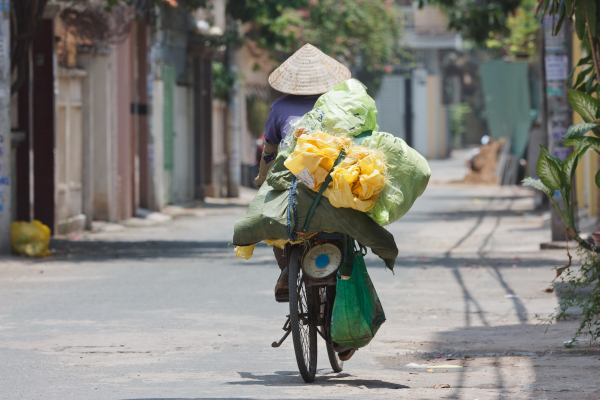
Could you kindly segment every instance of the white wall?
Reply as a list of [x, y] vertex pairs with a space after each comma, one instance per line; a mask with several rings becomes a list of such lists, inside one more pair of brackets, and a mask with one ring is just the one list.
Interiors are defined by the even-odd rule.
[[413, 131], [412, 136], [412, 147], [425, 157], [428, 157], [428, 110], [427, 87], [427, 71], [424, 69], [415, 69], [412, 73], [412, 99], [413, 121], [412, 127]]
[[173, 189], [173, 193], [171, 197], [173, 202], [188, 202], [194, 200], [194, 191], [193, 156], [194, 144], [192, 128], [193, 124], [192, 105], [192, 91], [189, 87], [176, 85], [174, 96], [174, 159], [173, 180], [172, 185]]
[[153, 83], [152, 104], [152, 128], [150, 133], [149, 154], [149, 166], [153, 192], [151, 198], [151, 209], [159, 211], [165, 206], [164, 179], [164, 160], [163, 137], [163, 81], [155, 79]]
[[379, 130], [383, 132], [387, 132], [395, 136], [406, 140], [405, 123], [405, 80], [404, 76], [396, 75], [385, 75], [382, 80], [382, 85], [375, 99], [378, 112], [377, 117], [377, 122], [379, 126]]

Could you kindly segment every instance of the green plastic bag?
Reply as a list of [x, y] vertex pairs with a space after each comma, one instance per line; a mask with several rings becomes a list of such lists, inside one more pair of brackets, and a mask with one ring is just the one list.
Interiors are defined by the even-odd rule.
[[431, 174], [427, 161], [418, 152], [407, 145], [405, 141], [388, 133], [374, 131], [371, 135], [364, 138], [360, 144], [373, 149], [379, 150], [385, 157], [388, 179], [382, 191], [374, 205], [366, 214], [380, 225], [384, 226], [396, 221], [408, 212], [418, 197], [422, 195], [428, 184]]
[[376, 120], [377, 111], [375, 102], [367, 93], [362, 83], [355, 79], [350, 79], [336, 85], [332, 90], [319, 97], [313, 109], [304, 116], [298, 126], [305, 129], [309, 132], [320, 131], [333, 135], [343, 134], [352, 137], [366, 131], [379, 129]]
[[365, 346], [372, 340], [379, 328], [386, 319], [381, 303], [369, 275], [361, 251], [354, 254], [352, 274], [349, 279], [344, 279], [338, 276], [335, 301], [332, 314], [331, 331], [331, 338], [337, 344], [353, 348], [360, 348]]

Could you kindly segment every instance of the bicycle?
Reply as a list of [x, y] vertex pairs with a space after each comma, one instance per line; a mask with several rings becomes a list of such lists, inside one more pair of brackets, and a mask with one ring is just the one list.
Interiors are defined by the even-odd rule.
[[279, 342], [273, 342], [272, 347], [279, 347], [288, 336], [292, 335], [296, 359], [300, 373], [305, 382], [311, 382], [315, 379], [317, 364], [317, 334], [325, 340], [329, 361], [334, 372], [341, 372], [343, 368], [343, 361], [339, 358], [338, 351], [346, 349], [337, 346], [331, 339], [331, 325], [332, 313], [336, 292], [337, 275], [340, 273], [346, 257], [348, 244], [351, 239], [346, 235], [335, 233], [319, 233], [300, 244], [286, 246], [286, 254], [288, 258], [289, 284], [289, 306], [290, 314], [283, 328], [286, 332]]

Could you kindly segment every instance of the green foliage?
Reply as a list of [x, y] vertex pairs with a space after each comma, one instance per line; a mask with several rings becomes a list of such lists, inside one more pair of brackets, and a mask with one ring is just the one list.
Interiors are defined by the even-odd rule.
[[540, 178], [543, 184], [552, 190], [558, 190], [567, 185], [563, 176], [563, 164], [561, 160], [549, 154], [546, 149], [540, 146], [541, 148], [541, 153], [538, 159], [536, 167], [536, 171]]
[[466, 132], [466, 127], [465, 123], [466, 115], [473, 111], [468, 103], [460, 103], [449, 106], [450, 120], [450, 131], [453, 138], [454, 144], [457, 147], [461, 145], [463, 137]]
[[236, 80], [236, 74], [226, 69], [222, 63], [215, 61], [212, 62], [213, 85], [213, 89], [214, 97], [223, 101], [227, 101], [229, 97], [229, 92]]
[[248, 96], [246, 100], [247, 115], [248, 127], [253, 136], [257, 138], [264, 133], [264, 127], [270, 112], [271, 103], [257, 96]]
[[[568, 98], [573, 110], [579, 114], [585, 122], [590, 123], [597, 119], [598, 105], [598, 100], [589, 95], [573, 89], [568, 89]], [[593, 132], [596, 133], [597, 129]], [[600, 136], [598, 133], [597, 136]]]
[[580, 247], [578, 253], [582, 262], [582, 266], [578, 269], [567, 269], [565, 274], [560, 276], [561, 284], [556, 286], [556, 291], [559, 297], [559, 305], [553, 314], [550, 315], [545, 321], [550, 323], [554, 321], [559, 321], [568, 319], [571, 315], [570, 310], [577, 307], [581, 310], [583, 318], [578, 329], [575, 333], [572, 340], [567, 345], [572, 346], [580, 336], [588, 336], [591, 342], [600, 338], [600, 285], [597, 284], [600, 277], [600, 261], [598, 254], [587, 251]]
[[369, 87], [378, 84], [382, 75], [392, 70], [395, 65], [399, 65], [399, 56], [402, 52], [399, 46], [401, 26], [399, 9], [391, 1], [381, 0], [289, 0], [285, 1], [265, 0], [231, 0], [228, 5], [228, 11], [233, 17], [245, 22], [251, 22], [251, 28], [245, 36], [257, 42], [260, 47], [269, 50], [272, 56], [281, 61], [304, 44], [311, 43], [327, 54], [339, 60], [360, 73], [356, 76]]
[[508, 18], [513, 15], [520, 5], [522, 0], [430, 0], [426, 2], [425, 0], [419, 0], [419, 6], [422, 7], [425, 3], [438, 6], [444, 11], [448, 18], [449, 22], [449, 28], [454, 29], [462, 34], [465, 38], [473, 41], [479, 44], [483, 44], [489, 39], [497, 35], [507, 37], [511, 34], [508, 25]]
[[598, 124], [591, 124], [583, 123], [585, 124], [574, 125], [570, 126], [567, 131], [568, 132], [564, 135], [563, 139], [568, 139], [579, 138], [589, 131], [598, 126]]
[[535, 12], [537, 4], [537, 0], [523, 0], [520, 6], [515, 10], [514, 14], [509, 13], [506, 18], [506, 27], [509, 32], [508, 34], [496, 33], [492, 33], [492, 37], [486, 41], [486, 47], [493, 49], [502, 49], [504, 53], [508, 55], [513, 59], [534, 57], [537, 52], [537, 35], [540, 25], [535, 16]]
[[523, 186], [531, 186], [537, 189], [542, 191], [547, 195], [550, 197], [553, 195], [553, 190], [550, 189], [543, 184], [540, 179], [533, 179], [531, 176], [527, 175], [523, 181]]
[[[582, 46], [587, 56], [580, 59], [568, 78], [568, 85], [573, 84], [572, 88], [590, 95], [598, 91], [598, 79], [600, 63], [600, 27], [598, 26], [600, 21], [600, 7], [596, 5], [597, 0], [539, 0], [538, 8], [541, 10], [541, 17], [547, 15], [552, 16], [553, 30], [555, 34], [560, 31], [564, 20], [569, 18], [574, 23], [576, 32], [579, 39], [582, 40]], [[576, 67], [581, 67], [576, 81], [572, 82]]]

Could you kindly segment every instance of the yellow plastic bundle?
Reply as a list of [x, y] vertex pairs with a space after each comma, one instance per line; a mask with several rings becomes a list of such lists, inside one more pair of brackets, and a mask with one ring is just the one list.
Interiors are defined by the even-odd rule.
[[373, 207], [386, 182], [385, 173], [387, 169], [380, 153], [367, 147], [360, 146], [356, 146], [349, 149], [346, 157], [332, 172], [332, 182], [325, 191], [324, 194], [329, 200], [334, 207], [352, 208], [365, 213]]
[[322, 132], [316, 132], [314, 133], [301, 135], [298, 139], [294, 150], [287, 159], [284, 164], [289, 170], [309, 188], [315, 191], [319, 191], [341, 150], [348, 147], [353, 144], [352, 139], [345, 136], [335, 136], [326, 134]]
[[254, 247], [255, 249], [256, 244], [251, 244], [253, 245], [245, 246], [237, 246], [235, 249], [236, 253], [236, 257], [246, 259], [244, 260], [249, 260], [253, 255]]
[[26, 255], [30, 257], [44, 257], [53, 253], [48, 249], [51, 233], [49, 228], [38, 220], [34, 220], [33, 222], [16, 221], [11, 223], [11, 249], [13, 253]]

